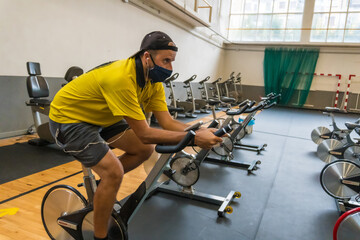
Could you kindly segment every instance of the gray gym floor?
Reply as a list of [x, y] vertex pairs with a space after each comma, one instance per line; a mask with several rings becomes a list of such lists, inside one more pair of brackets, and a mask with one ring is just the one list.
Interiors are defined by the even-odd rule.
[[[234, 212], [222, 218], [217, 218], [217, 207], [213, 205], [182, 198], [162, 193], [158, 193], [149, 199], [145, 203], [129, 225], [129, 236], [133, 239], [164, 239], [168, 240], [199, 239], [288, 240], [331, 240], [333, 227], [339, 215], [334, 200], [322, 190], [319, 180], [319, 175], [325, 163], [318, 159], [316, 155], [317, 146], [310, 140], [310, 133], [315, 127], [322, 126], [329, 127], [331, 119], [319, 111], [309, 110], [300, 110], [288, 108], [273, 108], [261, 112], [256, 118], [253, 133], [244, 139], [242, 143], [257, 144], [268, 143], [266, 150], [260, 156], [254, 152], [239, 150], [234, 151], [235, 159], [247, 161], [261, 160], [260, 168], [249, 176], [245, 170], [232, 167], [207, 163], [203, 163], [200, 168], [200, 178], [196, 186], [196, 190], [225, 197], [231, 190], [240, 191], [243, 197], [235, 200], [232, 205]], [[336, 119], [339, 126], [344, 128], [344, 122], [355, 120], [358, 116], [351, 114], [337, 114]]]

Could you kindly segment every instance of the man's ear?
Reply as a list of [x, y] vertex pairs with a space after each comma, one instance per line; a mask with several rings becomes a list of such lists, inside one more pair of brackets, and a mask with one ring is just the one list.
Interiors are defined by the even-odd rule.
[[150, 56], [150, 53], [147, 51], [145, 51], [144, 54], [144, 58], [147, 60], [149, 60]]

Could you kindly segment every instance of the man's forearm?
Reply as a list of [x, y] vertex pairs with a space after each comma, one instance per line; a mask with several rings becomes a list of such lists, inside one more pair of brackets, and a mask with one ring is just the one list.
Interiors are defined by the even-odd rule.
[[162, 127], [164, 128], [164, 129], [172, 131], [181, 131], [181, 132], [190, 125], [186, 124], [176, 120], [171, 120], [173, 121], [169, 121], [169, 123]]
[[141, 136], [141, 141], [146, 144], [154, 144], [161, 143], [172, 144], [176, 144], [184, 138], [184, 137], [187, 133], [182, 130], [183, 131], [165, 130], [153, 128], [148, 128]]

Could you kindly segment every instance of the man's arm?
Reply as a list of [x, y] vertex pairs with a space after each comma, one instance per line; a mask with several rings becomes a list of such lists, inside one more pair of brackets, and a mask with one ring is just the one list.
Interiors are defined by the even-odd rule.
[[[182, 130], [188, 125], [184, 124], [182, 126], [184, 126], [181, 131], [172, 131], [160, 129], [152, 128], [147, 124], [146, 120], [136, 120], [128, 117], [124, 117], [127, 122], [138, 138], [145, 144], [157, 144], [161, 143], [168, 144], [176, 144], [182, 140], [187, 133]], [[195, 144], [202, 148], [206, 149], [210, 149], [211, 147], [219, 142], [223, 142], [221, 138], [214, 135], [215, 129], [201, 129], [203, 130], [196, 131]], [[181, 125], [174, 124], [169, 127], [174, 127], [180, 130], [181, 129]]]
[[158, 112], [153, 112], [153, 113], [161, 127], [164, 129], [174, 131], [185, 131], [183, 130], [189, 126], [189, 125], [173, 119], [169, 112], [167, 111], [156, 111]]

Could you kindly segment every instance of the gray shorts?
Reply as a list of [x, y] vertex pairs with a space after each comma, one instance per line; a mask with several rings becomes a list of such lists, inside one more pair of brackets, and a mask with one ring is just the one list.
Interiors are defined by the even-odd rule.
[[108, 152], [109, 148], [107, 140], [129, 128], [128, 124], [123, 120], [111, 126], [105, 128], [87, 123], [78, 123], [62, 124], [49, 120], [50, 127], [50, 131], [57, 143], [63, 150], [65, 152], [73, 156], [78, 160], [86, 167], [91, 167], [96, 165], [105, 155]]

